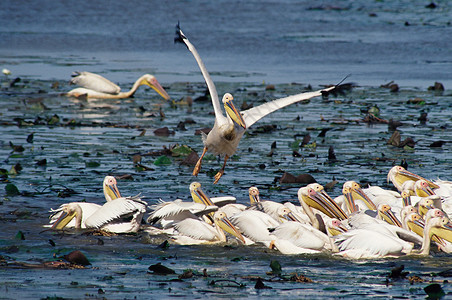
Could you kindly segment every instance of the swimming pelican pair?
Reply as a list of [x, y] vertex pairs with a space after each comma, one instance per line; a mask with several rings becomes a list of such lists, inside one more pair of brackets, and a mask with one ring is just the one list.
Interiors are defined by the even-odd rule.
[[51, 210], [52, 213], [50, 223], [52, 229], [61, 230], [66, 228], [85, 229], [92, 228], [114, 233], [130, 233], [137, 232], [140, 227], [142, 218], [146, 210], [147, 203], [141, 200], [139, 196], [129, 197], [122, 197], [117, 187], [116, 179], [112, 176], [106, 176], [103, 182], [103, 189], [105, 198], [107, 202], [102, 206], [94, 203], [76, 202], [67, 203], [62, 205], [57, 210]]
[[214, 177], [214, 183], [218, 182], [222, 176], [228, 159], [236, 152], [238, 145], [245, 131], [256, 122], [267, 115], [279, 109], [298, 102], [320, 96], [327, 93], [335, 88], [335, 86], [312, 92], [298, 94], [287, 97], [274, 100], [244, 111], [239, 112], [233, 103], [233, 96], [229, 93], [224, 94], [222, 101], [226, 113], [225, 117], [222, 112], [218, 95], [216, 88], [207, 70], [196, 49], [181, 30], [178, 23], [176, 30], [176, 42], [184, 43], [188, 49], [193, 55], [198, 64], [208, 88], [211, 97], [215, 115], [215, 122], [213, 127], [208, 134], [202, 136], [204, 146], [203, 151], [193, 170], [193, 175], [197, 176], [200, 171], [203, 157], [208, 150], [216, 155], [224, 155], [224, 162], [221, 168]]
[[147, 85], [156, 91], [161, 96], [168, 101], [170, 97], [154, 76], [149, 74], [142, 75], [139, 79], [137, 79], [132, 88], [126, 92], [122, 92], [120, 87], [102, 76], [91, 72], [74, 72], [70, 84], [75, 84], [81, 86], [80, 88], [76, 88], [68, 92], [66, 95], [74, 97], [83, 97], [99, 99], [119, 99], [132, 97], [140, 85]]

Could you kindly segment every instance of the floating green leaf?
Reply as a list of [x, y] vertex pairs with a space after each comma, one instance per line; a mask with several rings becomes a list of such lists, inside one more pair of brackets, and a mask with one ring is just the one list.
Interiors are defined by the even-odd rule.
[[9, 196], [13, 196], [21, 194], [20, 193], [18, 189], [14, 184], [8, 183], [5, 187], [6, 194]]
[[294, 142], [290, 143], [289, 142], [289, 147], [293, 150], [297, 150], [299, 147], [302, 141], [299, 139], [295, 140]]
[[159, 157], [154, 161], [154, 165], [160, 166], [161, 165], [170, 165], [172, 162], [170, 158], [165, 155], [163, 155]]
[[16, 238], [14, 239], [25, 240], [25, 237], [22, 231], [19, 230], [16, 235], [15, 237]]
[[281, 274], [282, 270], [282, 268], [279, 262], [275, 260], [272, 260], [270, 264], [271, 270], [272, 268], [272, 273], [275, 274]]
[[190, 153], [194, 151], [189, 147], [186, 145], [183, 145], [176, 147], [171, 150], [173, 156], [186, 156], [190, 154]]

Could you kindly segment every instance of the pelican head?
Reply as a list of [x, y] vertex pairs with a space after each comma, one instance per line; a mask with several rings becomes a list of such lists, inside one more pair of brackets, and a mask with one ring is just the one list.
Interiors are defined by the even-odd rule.
[[378, 208], [378, 214], [381, 219], [392, 225], [399, 226], [397, 227], [402, 227], [402, 225], [392, 211], [390, 206], [386, 204], [380, 204]]
[[441, 217], [436, 217], [431, 219], [426, 227], [430, 227], [429, 234], [431, 238], [433, 235], [448, 241], [452, 243], [452, 225], [447, 217], [443, 216]]
[[251, 206], [252, 205], [256, 203], [259, 203], [260, 201], [259, 191], [258, 188], [253, 186], [249, 188], [249, 194]]
[[433, 200], [428, 198], [421, 198], [417, 204], [418, 204], [418, 210], [420, 215], [423, 216], [427, 214], [428, 210], [436, 208], [433, 205]]
[[193, 201], [197, 203], [203, 204], [207, 206], [212, 205], [214, 205], [209, 197], [203, 192], [201, 188], [201, 184], [198, 182], [192, 182], [190, 185], [190, 190]]
[[422, 179], [415, 181], [415, 191], [417, 196], [422, 197], [427, 197], [433, 195], [435, 195], [434, 191], [431, 189], [427, 181]]
[[233, 103], [233, 97], [230, 93], [226, 93], [223, 97], [222, 101], [227, 114], [234, 123], [240, 126], [244, 129], [246, 129], [246, 125], [244, 120], [242, 116], [238, 110], [236, 108]]
[[403, 190], [401, 193], [401, 194], [403, 201], [403, 205], [404, 207], [413, 205], [411, 203], [411, 194], [409, 190]]
[[214, 221], [220, 228], [226, 232], [227, 232], [234, 236], [238, 239], [244, 244], [245, 244], [245, 240], [241, 233], [238, 230], [230, 221], [225, 213], [220, 211], [216, 211], [214, 215]]
[[107, 176], [104, 178], [103, 185], [103, 191], [107, 202], [110, 201], [117, 199], [117, 198], [121, 198], [121, 195], [117, 187], [117, 182], [114, 176]]
[[79, 229], [81, 226], [82, 212], [80, 206], [74, 203], [69, 203], [65, 205], [64, 205], [61, 210], [61, 215], [58, 219], [52, 226], [51, 228], [56, 230], [60, 230], [64, 229], [69, 222], [75, 217], [76, 217], [76, 223], [75, 228]]
[[[351, 199], [355, 200], [357, 199], [362, 200], [369, 209], [373, 210], [377, 210], [376, 206], [372, 201], [363, 191], [358, 183], [354, 181], [348, 181], [344, 183], [343, 188], [343, 193], [347, 200], [346, 204], [351, 204]], [[356, 206], [354, 211], [350, 210], [352, 212], [356, 211]], [[349, 206], [349, 210], [350, 209], [353, 207]]]
[[146, 74], [141, 77], [140, 85], [147, 85], [153, 89], [161, 96], [166, 100], [170, 99], [170, 97], [154, 76], [149, 74]]
[[343, 233], [348, 231], [348, 229], [337, 219], [330, 219], [326, 221], [326, 223], [327, 229], [330, 236], [335, 236]]
[[299, 201], [303, 201], [309, 206], [313, 208], [317, 209], [321, 211], [327, 215], [332, 218], [336, 218], [340, 220], [343, 220], [348, 218], [344, 211], [334, 201], [324, 190], [323, 186], [317, 183], [313, 183], [299, 189], [298, 193]]
[[406, 220], [408, 228], [412, 231], [420, 236], [423, 236], [423, 232], [425, 224], [422, 218], [419, 214], [414, 212], [407, 215]]
[[420, 176], [408, 171], [404, 168], [400, 166], [394, 166], [388, 173], [387, 179], [388, 183], [390, 180], [398, 190], [401, 191], [403, 190], [402, 186], [405, 181], [410, 180], [416, 181], [419, 180], [426, 180], [431, 188], [439, 188], [439, 186], [432, 182], [427, 180], [424, 178]]
[[280, 207], [277, 212], [279, 217], [280, 222], [289, 221], [300, 222], [295, 216], [289, 208], [285, 207]]

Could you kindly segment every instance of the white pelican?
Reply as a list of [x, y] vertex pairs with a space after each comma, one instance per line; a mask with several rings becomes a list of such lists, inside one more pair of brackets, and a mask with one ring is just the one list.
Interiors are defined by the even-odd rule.
[[314, 213], [311, 207], [319, 211], [325, 215], [330, 218], [336, 218], [340, 220], [344, 220], [348, 218], [344, 211], [340, 208], [338, 204], [326, 193], [321, 185], [317, 183], [312, 183], [298, 190], [298, 198], [300, 203], [311, 222], [311, 225], [317, 229], [321, 229], [321, 225], [324, 226], [324, 224], [320, 224], [320, 220], [324, 222], [321, 216], [317, 217]]
[[[259, 191], [257, 187], [253, 186], [249, 188], [249, 197], [251, 206], [247, 209], [252, 210], [256, 210], [261, 211], [269, 215], [279, 222], [280, 218], [279, 212], [282, 208], [287, 207], [293, 213], [292, 209], [284, 204], [273, 201], [265, 200], [261, 200], [260, 197]], [[298, 221], [305, 223], [304, 219], [299, 217], [294, 213], [293, 216]]]
[[186, 218], [193, 218], [208, 214], [213, 213], [218, 210], [218, 207], [213, 205], [207, 205], [202, 203], [190, 202], [185, 202], [180, 199], [175, 199], [177, 200], [166, 202], [161, 200], [158, 204], [150, 206], [152, 211], [147, 219], [147, 223], [152, 224], [160, 223], [160, 224], [164, 229], [172, 227], [175, 223], [182, 220]]
[[[318, 250], [310, 249], [297, 246], [291, 241], [283, 238], [279, 238], [271, 232], [281, 224], [264, 212], [252, 210], [245, 210], [245, 211], [230, 217], [231, 221], [239, 230], [245, 238], [247, 246], [256, 242], [264, 244], [267, 248], [280, 250], [279, 251], [284, 254], [295, 254], [316, 253], [320, 252]], [[290, 212], [290, 210], [284, 207], [280, 211], [281, 219]], [[308, 234], [306, 235], [313, 236]]]
[[[354, 181], [348, 181], [343, 184], [342, 195], [335, 198], [334, 201], [339, 204], [343, 204], [350, 213], [352, 213], [359, 210], [363, 210], [367, 209], [376, 210], [377, 208], [376, 206], [363, 190], [362, 190], [360, 185]], [[357, 203], [356, 200], [362, 200]]]
[[334, 255], [338, 255], [349, 258], [360, 259], [366, 258], [397, 257], [405, 254], [409, 254], [413, 248], [412, 244], [395, 237], [392, 235], [383, 233], [369, 229], [353, 229], [355, 230], [350, 230], [334, 237], [337, 246], [340, 252]]
[[108, 176], [104, 180], [104, 192], [107, 202], [103, 205], [74, 202], [61, 205], [59, 209], [55, 210], [51, 222], [53, 222], [52, 229], [60, 230], [71, 225], [70, 221], [75, 220], [74, 228], [93, 228], [115, 233], [128, 233], [137, 232], [140, 227], [142, 218], [146, 210], [147, 203], [141, 200], [139, 196], [129, 197], [121, 197], [116, 185], [116, 180]]
[[209, 244], [222, 242], [226, 242], [227, 240], [225, 232], [227, 232], [234, 236], [243, 243], [245, 243], [244, 238], [234, 225], [229, 220], [224, 212], [216, 211], [213, 217], [214, 222], [213, 225], [209, 224], [198, 218], [187, 218], [174, 224], [174, 232], [171, 236], [171, 238], [175, 243], [184, 245], [195, 244]]
[[387, 178], [387, 182], [391, 181], [393, 184], [400, 192], [404, 190], [402, 186], [404, 182], [409, 180], [416, 181], [421, 179], [426, 180], [431, 188], [436, 189], [440, 187], [437, 184], [422, 177], [406, 170], [406, 169], [400, 166], [393, 166], [388, 173]]
[[265, 116], [279, 109], [294, 103], [316, 97], [328, 92], [335, 88], [334, 86], [313, 92], [299, 94], [275, 100], [252, 108], [241, 112], [238, 111], [232, 102], [233, 98], [231, 94], [227, 93], [224, 95], [222, 100], [226, 113], [226, 117], [222, 114], [218, 94], [214, 84], [209, 74], [196, 49], [180, 29], [178, 24], [176, 30], [176, 37], [175, 41], [180, 42], [185, 44], [196, 60], [201, 71], [210, 93], [215, 114], [215, 122], [213, 127], [207, 136], [203, 134], [203, 139], [204, 149], [193, 171], [193, 175], [197, 176], [201, 168], [202, 160], [207, 151], [211, 151], [216, 155], [224, 155], [224, 162], [222, 167], [215, 176], [214, 183], [217, 183], [223, 174], [226, 163], [229, 157], [235, 153], [239, 143], [246, 129]]
[[[121, 197], [121, 195], [118, 189], [116, 179], [112, 176], [105, 176], [103, 183], [103, 193], [106, 201], [108, 202]], [[82, 211], [82, 218], [81, 223], [84, 227], [85, 220], [101, 207], [101, 205], [95, 203], [79, 202], [74, 202], [74, 204], [77, 204]], [[59, 219], [63, 213], [63, 208], [68, 204], [62, 204], [59, 208], [55, 210], [51, 209], [52, 214], [50, 217], [50, 223], [51, 225]], [[76, 228], [76, 220], [74, 217], [70, 222], [65, 225], [65, 228]]]
[[424, 228], [423, 235], [424, 240], [423, 241], [423, 246], [420, 252], [421, 255], [428, 255], [430, 251], [430, 243], [433, 236], [436, 236], [449, 242], [452, 243], [452, 228], [448, 218], [443, 216], [441, 217], [435, 217], [431, 218], [426, 224]]
[[142, 218], [146, 210], [147, 203], [143, 201], [137, 196], [133, 197], [123, 197], [107, 202], [88, 217], [84, 219], [83, 216], [83, 211], [79, 203], [74, 202], [66, 204], [61, 208], [62, 214], [58, 220], [53, 224], [52, 228], [59, 230], [64, 228], [71, 220], [75, 218], [75, 228], [93, 228], [115, 233], [131, 233], [136, 232], [139, 230]]
[[70, 82], [70, 84], [75, 84], [83, 87], [80, 88], [76, 88], [68, 92], [66, 95], [76, 97], [84, 96], [88, 98], [103, 99], [119, 99], [132, 97], [140, 85], [147, 85], [154, 89], [156, 92], [166, 100], [170, 98], [168, 94], [153, 75], [147, 74], [140, 77], [129, 91], [125, 92], [121, 92], [121, 88], [109, 80], [97, 74], [89, 72], [74, 72], [73, 77]]

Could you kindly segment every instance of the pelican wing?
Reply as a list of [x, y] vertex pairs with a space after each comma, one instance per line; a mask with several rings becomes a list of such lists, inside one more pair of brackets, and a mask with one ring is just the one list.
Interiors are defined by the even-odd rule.
[[72, 75], [73, 78], [71, 79], [70, 83], [95, 91], [103, 93], [112, 94], [117, 94], [121, 91], [120, 87], [109, 80], [97, 74], [89, 72], [74, 72]]
[[400, 255], [405, 249], [407, 243], [397, 240], [390, 236], [364, 229], [356, 229], [342, 234], [335, 237], [339, 250], [344, 251], [350, 250], [361, 251], [361, 257], [383, 257], [387, 255]]
[[191, 43], [181, 30], [179, 24], [177, 24], [176, 29], [176, 33], [175, 42], [184, 43], [188, 49], [193, 55], [198, 64], [209, 90], [211, 97], [216, 117], [223, 116], [221, 111], [220, 104], [217, 91], [215, 86], [204, 64], [195, 47]]
[[271, 113], [277, 110], [287, 106], [301, 101], [310, 99], [314, 97], [320, 96], [324, 93], [330, 91], [336, 87], [335, 85], [331, 87], [327, 88], [313, 92], [302, 93], [274, 100], [260, 105], [244, 111], [242, 111], [242, 116], [245, 121], [246, 127], [249, 127], [262, 118]]
[[218, 206], [207, 206], [203, 204], [192, 202], [185, 202], [180, 199], [169, 202], [162, 202], [150, 208], [154, 210], [151, 214], [147, 220], [147, 222], [152, 224], [156, 222], [161, 219], [173, 217], [182, 213], [187, 212], [200, 216], [218, 210]]
[[[323, 249], [325, 243], [329, 243], [328, 236], [319, 231], [311, 226], [309, 227], [304, 224], [297, 222], [290, 221], [282, 224], [275, 228], [272, 232], [278, 238], [291, 241], [295, 246], [317, 250]], [[314, 230], [319, 232], [314, 234]]]
[[216, 229], [212, 226], [198, 219], [187, 218], [175, 224], [174, 229], [182, 235], [190, 237], [197, 240], [201, 240], [212, 241], [217, 239], [217, 234]]
[[246, 210], [229, 218], [232, 224], [237, 227], [242, 234], [246, 237], [256, 242], [269, 241], [273, 239], [271, 234], [269, 233], [268, 228], [272, 228], [276, 227], [280, 224], [270, 216], [260, 211]]
[[146, 210], [146, 205], [148, 204], [137, 197], [129, 197], [125, 198], [123, 197], [107, 202], [85, 221], [86, 228], [99, 228], [111, 222], [120, 218], [134, 214], [138, 212], [143, 214]]

